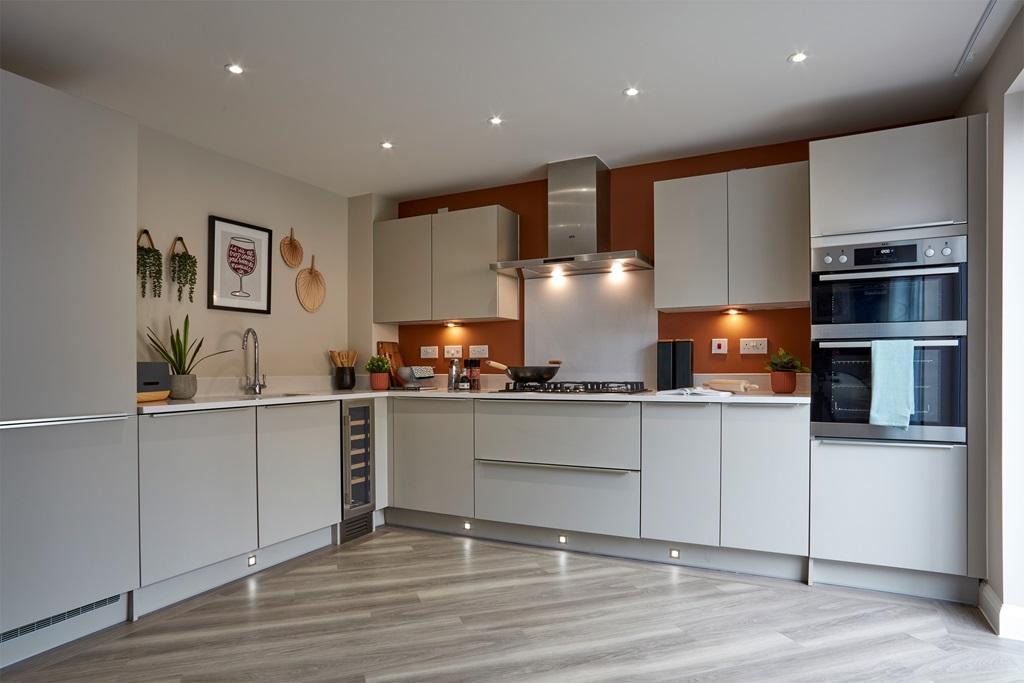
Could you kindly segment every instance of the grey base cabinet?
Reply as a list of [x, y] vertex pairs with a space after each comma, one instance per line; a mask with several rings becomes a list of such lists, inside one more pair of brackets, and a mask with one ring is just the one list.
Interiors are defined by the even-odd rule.
[[640, 473], [635, 471], [477, 460], [476, 465], [475, 487], [476, 497], [476, 517], [485, 520], [553, 528], [563, 531], [575, 531], [635, 538], [639, 537]]
[[967, 465], [966, 447], [961, 445], [923, 444], [900, 445], [895, 443], [816, 441], [811, 444], [812, 481], [810, 553], [817, 558], [961, 575], [967, 574], [967, 531], [966, 527]]
[[341, 417], [340, 402], [260, 406], [256, 410], [259, 536], [259, 546], [264, 547], [341, 522]]
[[0, 431], [0, 622], [3, 631], [137, 588], [139, 584], [137, 418], [131, 417], [84, 424], [55, 424]]
[[394, 467], [393, 486], [393, 505], [398, 508], [470, 517], [474, 515], [473, 401], [460, 399], [394, 398], [392, 402], [392, 449]]
[[255, 407], [200, 412], [170, 413], [139, 417], [139, 515], [141, 531], [141, 583], [147, 585], [253, 550], [257, 547], [257, 480], [255, 422]]
[[643, 406], [642, 431], [642, 481], [641, 534], [643, 538], [674, 541], [712, 546], [718, 546], [720, 541], [721, 405], [692, 403], [662, 404], [649, 403]]
[[727, 404], [722, 406], [721, 546], [794, 555], [807, 555], [809, 527], [809, 406], [805, 404]]

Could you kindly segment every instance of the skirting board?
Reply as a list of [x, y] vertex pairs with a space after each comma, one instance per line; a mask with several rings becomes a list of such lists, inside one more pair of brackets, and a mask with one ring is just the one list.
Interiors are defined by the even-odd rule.
[[998, 595], [988, 582], [983, 582], [979, 591], [978, 605], [982, 613], [998, 636], [1010, 639], [1024, 641], [1024, 606], [1004, 604]]
[[[387, 507], [385, 514], [387, 524], [465, 536], [677, 565], [801, 581], [807, 581], [808, 558], [804, 557], [647, 539], [626, 538], [496, 522]], [[814, 584], [830, 584], [976, 605], [978, 579], [901, 569], [816, 560], [812, 563]], [[679, 559], [668, 556], [671, 549], [679, 550]], [[558, 535], [565, 535], [567, 543], [558, 543]], [[472, 525], [470, 531], [463, 528], [466, 521]]]
[[[133, 609], [129, 617], [134, 621], [144, 615], [275, 565], [332, 544], [332, 527], [322, 529], [232, 558], [153, 584], [136, 589], [133, 593]], [[248, 566], [249, 555], [256, 555], [257, 561], [253, 567]]]
[[116, 602], [34, 632], [20, 636], [0, 645], [0, 669], [30, 657], [104, 629], [126, 621], [128, 612], [128, 594], [121, 594], [121, 599]]

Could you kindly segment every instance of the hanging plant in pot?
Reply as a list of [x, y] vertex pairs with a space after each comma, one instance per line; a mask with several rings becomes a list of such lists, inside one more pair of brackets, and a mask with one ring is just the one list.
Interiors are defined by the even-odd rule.
[[[170, 274], [171, 282], [177, 286], [177, 300], [181, 303], [184, 287], [188, 287], [188, 299], [190, 303], [194, 301], [194, 292], [197, 279], [197, 258], [190, 253], [182, 237], [178, 236], [172, 246], [170, 257]], [[181, 252], [176, 252], [179, 242], [182, 248]]]
[[[141, 297], [146, 298], [147, 284], [151, 287], [152, 297], [157, 298], [161, 297], [163, 278], [163, 255], [160, 250], [156, 249], [148, 229], [142, 229], [137, 238], [137, 275], [139, 279], [141, 288]], [[149, 246], [145, 246], [142, 242], [143, 238], [149, 241]]]
[[365, 366], [366, 370], [370, 373], [370, 382], [372, 390], [385, 390], [389, 388], [390, 384], [390, 363], [386, 357], [378, 355], [370, 357]]
[[771, 356], [765, 367], [771, 372], [771, 388], [774, 393], [781, 394], [792, 394], [796, 388], [796, 372], [809, 372], [810, 368], [804, 366], [801, 360], [779, 347], [777, 352]]
[[147, 327], [147, 335], [150, 346], [169, 364], [171, 372], [171, 399], [191, 399], [197, 391], [197, 379], [193, 372], [197, 365], [208, 358], [229, 352], [231, 350], [223, 350], [200, 357], [199, 354], [205, 338], [189, 341], [189, 318], [186, 314], [183, 329], [176, 329], [168, 318], [170, 333], [169, 346], [165, 346], [152, 328]]

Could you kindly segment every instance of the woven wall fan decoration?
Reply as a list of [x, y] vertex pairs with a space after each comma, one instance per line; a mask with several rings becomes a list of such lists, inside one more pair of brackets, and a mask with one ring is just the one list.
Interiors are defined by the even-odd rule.
[[296, 268], [301, 265], [303, 258], [303, 248], [300, 242], [294, 237], [294, 227], [292, 227], [288, 235], [283, 238], [280, 242], [280, 251], [282, 258], [288, 267], [292, 268]]
[[314, 312], [319, 309], [326, 297], [326, 281], [322, 273], [315, 268], [315, 254], [311, 258], [311, 265], [307, 268], [300, 270], [296, 277], [295, 285], [297, 297], [300, 303], [307, 312]]

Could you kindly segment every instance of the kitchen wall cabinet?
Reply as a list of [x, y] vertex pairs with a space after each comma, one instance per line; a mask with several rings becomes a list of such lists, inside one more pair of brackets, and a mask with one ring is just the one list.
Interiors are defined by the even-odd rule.
[[810, 275], [808, 162], [797, 162], [730, 172], [728, 176], [728, 281], [729, 303], [737, 305], [758, 305], [808, 302]]
[[235, 408], [197, 412], [168, 413], [139, 417], [139, 514], [141, 534], [141, 583], [147, 585], [253, 550], [258, 547], [257, 524], [257, 471], [255, 425], [255, 408]]
[[393, 505], [398, 508], [470, 517], [474, 515], [473, 426], [473, 401], [456, 399], [395, 398], [391, 400], [393, 476]]
[[486, 206], [470, 209], [434, 214], [432, 218], [432, 316], [434, 320], [471, 319], [519, 319], [519, 283], [516, 277], [497, 274], [489, 268], [494, 261], [514, 260], [518, 254], [518, 215], [500, 206]]
[[967, 467], [965, 446], [938, 444], [909, 444], [858, 442], [814, 441], [811, 445], [811, 506], [810, 551], [811, 557], [961, 575], [967, 574]]
[[0, 165], [0, 309], [4, 314], [0, 333], [0, 421], [134, 412], [136, 340], [135, 234], [137, 217], [137, 124], [130, 118], [6, 72], [0, 73], [0, 138], [3, 150]]
[[518, 252], [518, 216], [502, 207], [494, 205], [379, 222], [374, 225], [374, 321], [379, 323], [519, 319], [519, 281], [514, 277], [498, 274], [489, 267], [493, 261], [516, 259]]
[[325, 402], [259, 406], [256, 411], [259, 546], [263, 547], [341, 522], [341, 411], [339, 402]]
[[476, 401], [475, 428], [475, 454], [477, 459], [640, 470], [640, 404], [636, 402], [531, 400], [516, 399]]
[[715, 546], [720, 543], [721, 405], [693, 403], [663, 404], [650, 403], [643, 406], [642, 431], [642, 480], [641, 537], [646, 538]]
[[959, 118], [918, 125], [810, 142], [810, 219], [812, 237], [908, 227], [965, 223], [967, 219], [967, 118]]
[[809, 406], [805, 404], [725, 404], [722, 409], [721, 546], [795, 555], [806, 555], [808, 551], [809, 515]]
[[0, 536], [3, 544], [0, 561], [0, 630], [5, 631], [139, 587], [137, 420], [133, 415], [99, 422], [44, 425], [0, 430]]
[[432, 259], [431, 216], [427, 215], [378, 222], [374, 224], [373, 239], [373, 301], [374, 321], [380, 323], [431, 321]]
[[655, 306], [660, 310], [706, 309], [730, 305], [761, 306], [799, 304], [809, 301], [809, 236], [808, 167], [806, 161], [655, 182], [654, 187], [655, 225]]
[[552, 528], [561, 531], [576, 531], [635, 538], [639, 535], [640, 509], [640, 475], [637, 471], [478, 460], [475, 467], [476, 518], [487, 520]]
[[654, 182], [655, 308], [665, 310], [722, 306], [729, 303], [728, 284], [728, 173], [707, 175]]

